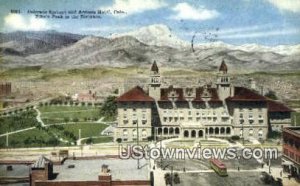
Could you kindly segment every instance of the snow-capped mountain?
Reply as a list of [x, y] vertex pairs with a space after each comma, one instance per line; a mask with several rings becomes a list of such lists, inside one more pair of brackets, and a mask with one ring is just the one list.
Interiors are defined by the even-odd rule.
[[[115, 38], [125, 36], [131, 36], [146, 44], [150, 45], [163, 46], [167, 46], [175, 48], [181, 48], [190, 47], [192, 44], [179, 38], [174, 34], [168, 26], [161, 24], [155, 24], [148, 26], [142, 27], [134, 31], [118, 34], [114, 34], [110, 37]], [[221, 41], [205, 43], [200, 43], [194, 44], [194, 47], [199, 49], [216, 48], [225, 48], [231, 50], [241, 50], [247, 52], [273, 52], [282, 55], [290, 55], [300, 53], [300, 45], [281, 45], [272, 47], [255, 44], [234, 45], [228, 44]]]
[[[74, 36], [67, 33], [53, 33], [53, 38], [65, 38], [70, 35], [70, 39], [61, 43], [55, 41], [55, 47], [40, 44], [43, 40], [39, 38], [27, 38], [26, 43], [22, 45], [22, 40], [17, 39], [13, 40], [9, 39], [0, 41], [0, 53], [2, 50], [2, 60], [0, 67], [6, 67], [11, 68], [29, 66], [40, 66], [44, 68], [86, 68], [104, 66], [114, 67], [139, 66], [148, 66], [155, 60], [159, 61], [161, 66], [175, 67], [197, 69], [216, 69], [221, 61], [225, 60], [228, 66], [233, 70], [239, 71], [243, 70], [250, 71], [295, 70], [300, 70], [300, 45], [290, 46], [280, 46], [272, 47], [262, 46], [255, 44], [248, 44], [239, 46], [231, 45], [221, 42], [214, 42], [194, 45], [194, 50], [191, 50], [190, 43], [179, 39], [167, 26], [158, 24], [144, 27], [128, 33], [116, 34], [111, 38], [107, 38], [92, 36]], [[0, 34], [1, 38], [7, 38], [6, 34]], [[26, 49], [20, 49], [16, 46], [26, 46]], [[41, 51], [43, 45], [46, 49]], [[32, 44], [29, 48], [27, 43]]]
[[142, 27], [134, 31], [128, 32], [127, 33], [115, 34], [112, 35], [111, 38], [116, 38], [124, 36], [131, 36], [146, 44], [150, 45], [163, 46], [167, 46], [175, 48], [179, 48], [186, 47], [190, 45], [188, 42], [182, 40], [172, 33], [171, 29], [167, 26], [162, 24], [153, 24], [155, 25], [145, 26], [147, 27]]

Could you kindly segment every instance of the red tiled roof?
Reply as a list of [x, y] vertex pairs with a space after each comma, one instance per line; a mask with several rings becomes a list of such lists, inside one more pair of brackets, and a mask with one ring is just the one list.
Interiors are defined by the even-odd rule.
[[142, 88], [138, 86], [137, 86], [133, 88], [117, 98], [116, 101], [119, 102], [140, 102], [138, 101], [145, 102], [150, 102], [154, 101], [154, 99], [146, 94]]
[[168, 95], [171, 91], [175, 91], [176, 95], [178, 95], [177, 99], [175, 100], [178, 102], [183, 102], [181, 101], [185, 102], [186, 101], [184, 97], [183, 90], [182, 88], [174, 88], [171, 86], [168, 88], [162, 88], [161, 91], [161, 97], [159, 101], [170, 101], [168, 97]]
[[286, 106], [284, 104], [277, 101], [271, 100], [267, 100], [268, 112], [293, 112], [293, 110]]
[[232, 101], [266, 101], [266, 97], [263, 96], [247, 88], [243, 87], [235, 87], [234, 91], [234, 95], [233, 97], [229, 97], [225, 100]]
[[[169, 88], [165, 88], [161, 89], [161, 97], [159, 101], [170, 101], [168, 97], [168, 96], [171, 91], [175, 91], [176, 95], [178, 95], [177, 100], [175, 101], [180, 102], [185, 102], [187, 101], [185, 97], [184, 96], [184, 92], [183, 88], [173, 88], [171, 85]], [[219, 99], [218, 94], [216, 88], [207, 88], [207, 89], [211, 96], [210, 100], [207, 102], [215, 102], [213, 103], [219, 102], [223, 102]], [[198, 87], [200, 88], [196, 88], [196, 96], [193, 100], [193, 102], [204, 102], [204, 100], [202, 98], [203, 90], [205, 89], [202, 87]]]
[[200, 88], [196, 88], [196, 96], [194, 100], [192, 101], [195, 102], [204, 102], [204, 101], [201, 97], [201, 96], [203, 92], [203, 87], [198, 87]]

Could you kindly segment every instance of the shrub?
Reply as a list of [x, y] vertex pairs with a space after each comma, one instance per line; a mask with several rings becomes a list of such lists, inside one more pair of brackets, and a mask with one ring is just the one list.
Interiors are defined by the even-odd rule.
[[240, 136], [236, 135], [235, 135], [231, 137], [232, 140], [236, 140], [235, 141], [240, 139]]

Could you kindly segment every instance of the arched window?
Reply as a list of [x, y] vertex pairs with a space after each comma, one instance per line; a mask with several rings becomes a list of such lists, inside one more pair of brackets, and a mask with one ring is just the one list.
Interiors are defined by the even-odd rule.
[[184, 132], [184, 137], [188, 137], [187, 138], [189, 137], [189, 132], [190, 131], [186, 130]]
[[162, 133], [162, 128], [158, 128], [157, 132], [158, 130], [158, 135], [161, 135]]
[[194, 138], [196, 137], [196, 132], [197, 131], [193, 130], [191, 132], [191, 137]]
[[213, 134], [214, 132], [214, 130], [211, 126], [209, 129], [209, 134]]
[[172, 128], [169, 129], [169, 134], [172, 135], [173, 135], [174, 131], [174, 129]]
[[164, 135], [167, 135], [168, 133], [168, 128], [164, 128], [163, 133], [164, 131]]
[[231, 131], [230, 127], [227, 127], [226, 130], [226, 134], [230, 134], [231, 132]]
[[215, 128], [215, 134], [219, 134], [219, 128]]
[[221, 127], [220, 132], [222, 134], [226, 133], [225, 132], [225, 128], [223, 127]]
[[201, 137], [203, 137], [203, 131], [201, 130], [198, 131], [198, 136]]
[[180, 132], [179, 128], [177, 126], [175, 129], [175, 134], [179, 134]]

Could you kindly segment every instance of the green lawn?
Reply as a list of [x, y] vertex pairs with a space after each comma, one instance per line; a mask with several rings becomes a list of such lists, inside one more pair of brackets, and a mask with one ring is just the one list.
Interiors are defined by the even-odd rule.
[[[56, 125], [51, 126], [44, 128], [38, 128], [26, 131], [19, 133], [9, 135], [9, 141], [10, 147], [34, 147], [57, 146], [66, 146], [71, 144], [71, 142], [75, 142], [78, 138], [78, 132], [81, 128], [81, 137], [83, 138], [93, 136], [100, 136], [102, 131], [108, 126], [103, 124], [83, 123], [77, 123], [79, 124]], [[0, 137], [0, 147], [5, 147], [6, 141], [6, 137]], [[99, 142], [97, 143], [104, 142], [111, 141], [111, 138], [107, 137], [108, 138], [104, 137], [104, 138], [100, 140], [96, 139], [94, 140]], [[69, 143], [61, 142], [57, 140], [57, 137], [69, 141]]]
[[75, 120], [82, 121], [93, 120], [97, 120], [101, 118], [99, 111], [99, 108], [88, 106], [43, 106], [38, 108], [42, 112], [41, 117], [45, 124], [61, 123], [66, 122], [70, 122]]
[[29, 110], [31, 111], [24, 111], [20, 113], [9, 115], [11, 116], [5, 117], [0, 117], [0, 134], [7, 133], [5, 132], [10, 132], [14, 131], [31, 127], [35, 126], [37, 123], [36, 116], [36, 112], [33, 110]]
[[74, 133], [77, 139], [79, 134], [79, 129], [81, 129], [81, 138], [89, 137], [94, 136], [100, 136], [102, 131], [109, 126], [102, 124], [96, 124], [90, 123], [92, 124], [86, 123], [80, 123], [78, 124], [74, 124], [60, 125], [63, 126], [63, 130], [68, 131], [72, 133]]
[[[33, 129], [31, 130], [25, 131], [23, 132], [10, 135], [9, 136], [9, 147], [15, 147], [13, 148], [20, 147], [41, 147], [52, 146], [51, 141], [52, 140], [53, 141], [56, 139], [46, 132], [42, 130], [37, 129]], [[0, 137], [0, 147], [5, 147], [6, 141], [6, 137]], [[59, 145], [64, 145], [61, 143], [59, 143]]]

